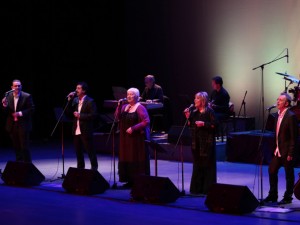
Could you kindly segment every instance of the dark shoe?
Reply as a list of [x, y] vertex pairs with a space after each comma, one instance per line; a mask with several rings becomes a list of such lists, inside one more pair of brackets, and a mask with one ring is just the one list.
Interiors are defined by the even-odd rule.
[[131, 189], [133, 185], [133, 183], [132, 182], [128, 182], [124, 184], [120, 187], [123, 189]]
[[279, 200], [278, 204], [290, 204], [292, 202], [293, 198], [291, 197], [285, 197], [280, 201]]
[[276, 203], [277, 201], [277, 196], [272, 196], [268, 195], [263, 201], [265, 203]]
[[205, 197], [206, 195], [202, 193], [200, 193], [190, 192], [190, 196], [195, 197]]

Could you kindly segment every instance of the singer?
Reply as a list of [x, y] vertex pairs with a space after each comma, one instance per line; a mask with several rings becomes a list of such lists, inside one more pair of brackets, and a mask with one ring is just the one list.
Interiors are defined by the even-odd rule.
[[71, 93], [67, 96], [69, 101], [72, 101], [66, 109], [66, 116], [73, 119], [73, 123], [72, 132], [74, 139], [74, 144], [77, 160], [77, 168], [85, 169], [84, 150], [85, 149], [88, 155], [90, 162], [92, 170], [98, 170], [98, 163], [96, 153], [96, 151], [93, 147], [93, 138], [94, 122], [98, 115], [97, 110], [96, 104], [93, 98], [89, 97], [87, 94], [88, 90], [88, 86], [86, 82], [79, 82], [76, 87], [76, 91]]
[[14, 147], [16, 157], [16, 161], [28, 162], [32, 161], [30, 152], [29, 147], [29, 140], [30, 134], [32, 127], [32, 115], [34, 111], [34, 105], [31, 94], [22, 91], [22, 85], [20, 80], [16, 79], [12, 81], [11, 91], [6, 92], [5, 96], [2, 100], [2, 107], [7, 117], [6, 124], [6, 129], [12, 141], [13, 149]]
[[213, 110], [208, 106], [208, 94], [205, 92], [199, 92], [195, 94], [194, 103], [194, 108], [189, 107], [184, 110], [184, 114], [188, 121], [192, 136], [192, 143], [193, 167], [190, 188], [190, 194], [195, 195], [206, 195], [211, 185], [216, 182], [216, 152], [215, 131], [216, 123], [215, 114]]
[[139, 175], [150, 175], [150, 169], [149, 152], [145, 145], [145, 140], [150, 140], [150, 121], [149, 116], [147, 110], [143, 105], [139, 103], [139, 90], [136, 88], [131, 88], [127, 90], [127, 99], [128, 103], [124, 104], [119, 104], [117, 108], [115, 113], [115, 117], [119, 122], [120, 133], [119, 156], [118, 167], [119, 181], [124, 183], [122, 188], [131, 188], [133, 184], [134, 178]]
[[277, 103], [278, 113], [274, 113], [275, 117], [274, 124], [274, 130], [275, 134], [274, 144], [275, 148], [273, 153], [273, 157], [270, 162], [268, 170], [269, 176], [269, 193], [267, 197], [263, 200], [263, 203], [277, 202], [278, 194], [278, 173], [280, 168], [284, 167], [286, 183], [286, 189], [283, 195], [283, 199], [277, 204], [288, 204], [292, 202], [293, 197], [292, 199], [295, 178], [294, 171], [295, 162], [298, 155], [297, 138], [298, 140], [298, 122], [296, 114], [289, 109], [292, 99], [287, 93], [282, 93], [277, 99]]

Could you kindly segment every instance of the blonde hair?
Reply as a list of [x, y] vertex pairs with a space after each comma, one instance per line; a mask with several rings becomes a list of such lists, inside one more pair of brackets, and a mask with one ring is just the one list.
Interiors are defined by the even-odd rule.
[[203, 103], [205, 104], [202, 104], [206, 106], [204, 107], [208, 106], [208, 96], [207, 92], [199, 92], [195, 94], [197, 95], [196, 96], [200, 97], [202, 102]]

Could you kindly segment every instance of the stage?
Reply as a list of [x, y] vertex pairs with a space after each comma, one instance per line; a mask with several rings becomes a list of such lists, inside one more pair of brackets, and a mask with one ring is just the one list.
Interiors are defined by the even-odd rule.
[[[231, 224], [283, 224], [298, 223], [300, 216], [299, 212], [300, 206], [299, 200], [294, 199], [291, 204], [279, 206], [275, 205], [259, 206], [251, 211], [243, 214], [229, 213], [215, 213], [205, 203], [207, 196], [192, 196], [189, 192], [189, 186], [191, 177], [192, 163], [186, 162], [157, 159], [158, 178], [168, 178], [181, 194], [172, 202], [156, 204], [145, 201], [134, 201], [131, 194], [131, 190], [121, 188], [121, 183], [118, 182], [118, 175], [114, 168], [118, 161], [117, 156], [115, 160], [111, 154], [98, 153], [99, 173], [109, 183], [110, 187], [102, 193], [90, 195], [85, 195], [74, 193], [68, 193], [62, 186], [64, 179], [60, 179], [63, 173], [67, 174], [70, 167], [76, 166], [75, 154], [71, 140], [66, 140], [64, 144], [64, 164], [62, 160], [62, 144], [58, 141], [31, 143], [33, 163], [38, 170], [45, 176], [45, 180], [36, 186], [22, 187], [5, 184], [1, 179], [0, 184], [0, 193], [1, 197], [0, 208], [1, 224], [12, 224], [16, 225], [23, 224], [54, 224], [59, 225], [66, 224], [91, 224], [97, 221], [102, 224], [154, 224], [158, 225], [163, 224]], [[239, 207], [240, 202], [248, 204], [247, 196], [232, 191], [236, 189], [240, 190], [249, 189], [252, 197], [258, 200], [263, 196], [267, 196], [268, 186], [267, 165], [260, 166], [248, 163], [236, 163], [225, 161], [217, 161], [217, 183], [222, 184], [229, 184], [230, 188], [220, 197], [220, 193], [215, 193], [219, 200], [216, 204], [221, 204], [228, 210], [232, 205]], [[14, 155], [10, 147], [0, 150], [0, 167], [3, 171], [6, 167], [8, 161], [14, 159]], [[284, 171], [280, 169], [279, 192], [279, 199], [283, 194], [285, 186], [284, 181]], [[155, 161], [152, 157], [151, 162], [151, 176], [154, 177]], [[86, 165], [89, 169], [89, 162], [86, 157]], [[157, 190], [158, 185], [150, 186]], [[262, 168], [262, 177], [259, 175]], [[295, 170], [296, 177], [299, 171]], [[262, 187], [263, 193], [259, 193]], [[190, 151], [187, 146], [186, 151]], [[76, 182], [80, 182], [79, 178]]]

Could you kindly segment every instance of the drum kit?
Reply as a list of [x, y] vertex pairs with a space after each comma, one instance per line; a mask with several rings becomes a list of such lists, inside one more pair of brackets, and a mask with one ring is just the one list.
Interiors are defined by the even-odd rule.
[[286, 73], [282, 73], [276, 72], [276, 74], [283, 76], [283, 78], [286, 82], [288, 81], [291, 83], [285, 88], [285, 92], [287, 92], [287, 87], [292, 84], [296, 84], [297, 85], [289, 89], [288, 92], [293, 94], [293, 100], [294, 104], [291, 108], [291, 109], [297, 116], [299, 122], [300, 120], [300, 89], [299, 84], [300, 86], [300, 80], [295, 77], [296, 76], [289, 75]]

